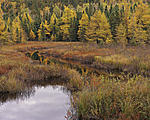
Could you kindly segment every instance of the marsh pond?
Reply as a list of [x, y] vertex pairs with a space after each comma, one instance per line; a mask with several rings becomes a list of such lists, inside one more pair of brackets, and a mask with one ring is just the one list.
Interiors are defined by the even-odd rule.
[[69, 108], [70, 108], [70, 92], [66, 90], [63, 86], [55, 85], [56, 86], [49, 85], [47, 86], [33, 87], [33, 88], [23, 93], [21, 93], [17, 95], [5, 95], [7, 94], [0, 95], [1, 104], [0, 107], [0, 120], [63, 120], [67, 119], [65, 117]]

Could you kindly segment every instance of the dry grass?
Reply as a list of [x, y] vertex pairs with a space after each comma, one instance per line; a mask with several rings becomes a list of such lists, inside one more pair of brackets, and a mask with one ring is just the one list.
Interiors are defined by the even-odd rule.
[[33, 42], [25, 44], [19, 44], [15, 46], [13, 46], [13, 48], [24, 53], [29, 52], [33, 52], [37, 49], [40, 53], [40, 54], [51, 59], [52, 58], [54, 58], [58, 60], [65, 60], [66, 62], [78, 65], [82, 65], [86, 67], [93, 68], [97, 70], [104, 70], [105, 72], [112, 73], [116, 72], [120, 73], [123, 72], [127, 73], [138, 74], [146, 76], [150, 76], [150, 64], [149, 66], [150, 60], [150, 47], [148, 46], [127, 47], [123, 49], [119, 47], [106, 47], [101, 48], [95, 44], [93, 43], [81, 43], [75, 42], [77, 43], [59, 42]]
[[[49, 65], [40, 65], [38, 61], [32, 61], [30, 58], [26, 57], [24, 53], [17, 52], [15, 48], [17, 46], [13, 46], [11, 47], [7, 47], [9, 48], [4, 47], [1, 49], [0, 58], [0, 90], [1, 94], [3, 92], [12, 93], [24, 91], [28, 86], [36, 84], [41, 81], [41, 82], [45, 81], [50, 82], [56, 79], [56, 80], [64, 83], [69, 83], [69, 81], [74, 81], [74, 82], [75, 83], [69, 84], [68, 84], [68, 88], [73, 89], [78, 89], [81, 87], [77, 84], [79, 83], [80, 80], [81, 83], [81, 78], [80, 74], [76, 71], [67, 67], [53, 63]], [[75, 82], [76, 81], [78, 81], [78, 82]]]

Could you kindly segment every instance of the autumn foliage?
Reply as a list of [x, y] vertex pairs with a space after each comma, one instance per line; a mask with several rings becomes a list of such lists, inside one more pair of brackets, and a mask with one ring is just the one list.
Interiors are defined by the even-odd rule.
[[[37, 1], [31, 0], [33, 4], [29, 5], [30, 1], [13, 1], [15, 2], [9, 1], [4, 0], [0, 2], [0, 36], [1, 44], [15, 43], [19, 43], [33, 40], [40, 41], [76, 41], [89, 42], [87, 41], [96, 42], [99, 44], [109, 44], [116, 43], [124, 46], [129, 44], [133, 45], [144, 44], [149, 44], [150, 28], [150, 9], [148, 1], [135, 0], [129, 1], [124, 0], [120, 1], [111, 0], [107, 1], [102, 1], [104, 0], [89, 2], [81, 1], [80, 5], [77, 0], [75, 5], [73, 2], [67, 3], [62, 0], [58, 2], [54, 1], [50, 1], [50, 4], [47, 4], [44, 2], [41, 3], [40, 0]], [[37, 6], [39, 2], [44, 6], [42, 8]], [[34, 9], [31, 7], [35, 6], [38, 8]]]

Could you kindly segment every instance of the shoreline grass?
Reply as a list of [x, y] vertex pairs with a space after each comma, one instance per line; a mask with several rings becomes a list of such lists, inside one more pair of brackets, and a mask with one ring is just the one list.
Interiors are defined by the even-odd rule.
[[[18, 62], [17, 65], [18, 66], [13, 66], [9, 61], [7, 65], [11, 66], [11, 64], [14, 68], [8, 72], [0, 76], [0, 92], [12, 92], [23, 91], [30, 83], [35, 84], [38, 82], [47, 81], [51, 82], [54, 78], [55, 79], [60, 82], [69, 83], [70, 82], [68, 81], [73, 81], [74, 83], [73, 86], [70, 86], [70, 90], [71, 88], [78, 89], [79, 87], [78, 82], [74, 82], [76, 81], [79, 81], [81, 79], [80, 74], [76, 71], [72, 69], [62, 66], [55, 64], [48, 65], [30, 64], [27, 63], [25, 64], [20, 63], [20, 66]], [[69, 84], [68, 84], [68, 88], [69, 86]], [[7, 69], [7, 66], [6, 67]]]
[[102, 76], [98, 78], [94, 78], [90, 81], [93, 81], [92, 86], [91, 84], [87, 85], [86, 86], [83, 90], [79, 92], [74, 95], [73, 104], [77, 111], [77, 115], [79, 119], [86, 120], [96, 120], [100, 119], [105, 120], [138, 120], [149, 119], [150, 117], [150, 89], [150, 81], [147, 79], [140, 76], [136, 76], [132, 78], [130, 78], [127, 82], [123, 82], [114, 80], [111, 80]]

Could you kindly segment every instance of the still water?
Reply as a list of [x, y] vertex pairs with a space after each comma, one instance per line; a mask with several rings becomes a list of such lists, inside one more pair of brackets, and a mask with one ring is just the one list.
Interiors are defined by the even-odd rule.
[[[64, 90], [63, 87], [59, 86], [48, 86], [44, 87], [35, 87], [34, 90], [33, 90], [26, 95], [19, 95], [22, 97], [17, 97], [13, 100], [8, 98], [2, 101], [4, 102], [0, 105], [0, 120], [65, 120], [66, 113], [70, 106], [70, 93]], [[10, 100], [7, 100], [8, 99]]]

